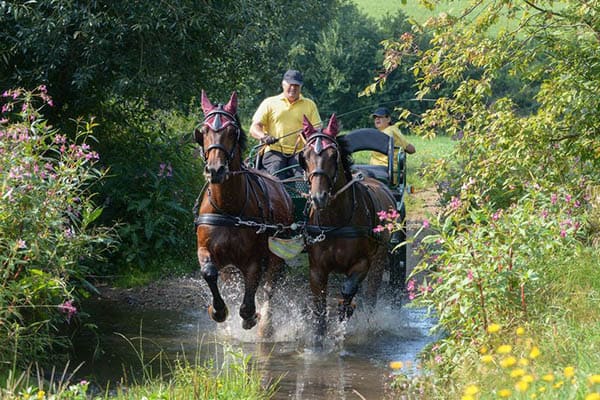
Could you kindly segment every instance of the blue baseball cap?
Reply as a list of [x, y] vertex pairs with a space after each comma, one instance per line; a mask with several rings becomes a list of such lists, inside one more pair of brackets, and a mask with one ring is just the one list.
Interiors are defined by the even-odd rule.
[[283, 76], [283, 81], [287, 82], [288, 84], [303, 85], [303, 79], [302, 75], [299, 71], [295, 70], [287, 70]]

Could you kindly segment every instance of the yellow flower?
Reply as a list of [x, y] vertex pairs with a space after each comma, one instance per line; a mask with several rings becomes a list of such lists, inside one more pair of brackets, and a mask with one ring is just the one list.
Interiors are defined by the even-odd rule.
[[574, 377], [575, 373], [575, 368], [571, 366], [568, 366], [564, 368], [564, 375], [566, 378], [570, 378]]
[[501, 327], [499, 324], [491, 323], [487, 328], [487, 332], [491, 334], [496, 333], [500, 331]]
[[512, 348], [512, 346], [510, 345], [502, 345], [498, 347], [497, 352], [499, 354], [507, 354], [511, 352]]
[[589, 393], [585, 398], [585, 400], [600, 400], [600, 393]]
[[562, 381], [557, 381], [553, 386], [554, 389], [558, 389], [563, 386], [564, 382]]
[[532, 394], [531, 394], [530, 398], [533, 399], [537, 399], [537, 395], [538, 394], [534, 393]]
[[516, 334], [519, 336], [521, 336], [525, 334], [525, 329], [522, 327], [518, 327], [516, 330]]
[[510, 356], [505, 358], [500, 361], [500, 366], [504, 368], [507, 368], [511, 367], [516, 364], [516, 358], [512, 356]]
[[43, 390], [39, 390], [37, 394], [37, 399], [40, 400], [44, 399], [45, 397], [45, 392]]
[[461, 400], [475, 400], [475, 398], [473, 396], [469, 395], [463, 395], [461, 398]]
[[403, 368], [404, 365], [403, 364], [401, 361], [394, 361], [389, 363], [390, 368], [396, 370]]
[[525, 382], [530, 383], [534, 381], [534, 377], [532, 375], [528, 374], [529, 375], [525, 375], [520, 379]]
[[542, 386], [538, 389], [540, 393], [542, 393], [546, 391], [546, 387]]
[[600, 374], [595, 374], [590, 376], [589, 375], [588, 380], [589, 384], [592, 385], [600, 383]]
[[519, 380], [515, 385], [515, 389], [520, 392], [526, 392], [529, 386], [529, 383], [522, 380]]
[[475, 385], [470, 385], [465, 388], [465, 395], [474, 395], [478, 393], [479, 392], [479, 388]]
[[547, 381], [545, 382], [550, 382], [554, 381], [554, 375], [551, 373], [547, 374], [542, 376], [542, 380]]
[[520, 358], [522, 359], [519, 359], [518, 364], [521, 366], [528, 366], [529, 364], [529, 360], [524, 358]]
[[521, 376], [525, 375], [525, 370], [524, 370], [520, 368], [515, 368], [517, 369], [512, 370], [510, 374], [511, 377], [514, 378], [523, 377]]
[[488, 350], [487, 346], [483, 346], [480, 350], [480, 352], [479, 350], [480, 354], [485, 354], [489, 351]]
[[493, 356], [491, 355], [485, 355], [481, 356], [481, 361], [484, 363], [491, 363], [493, 360]]
[[507, 398], [511, 396], [512, 395], [512, 391], [509, 389], [501, 389], [498, 393], [499, 397], [503, 398]]
[[541, 354], [539, 349], [537, 346], [533, 346], [530, 352], [529, 357], [529, 358], [534, 359], [538, 357]]

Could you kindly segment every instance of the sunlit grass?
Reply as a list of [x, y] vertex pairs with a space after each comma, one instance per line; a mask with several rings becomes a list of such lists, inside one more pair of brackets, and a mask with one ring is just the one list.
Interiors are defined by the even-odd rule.
[[[128, 400], [151, 399], [236, 400], [240, 399], [255, 400], [271, 399], [277, 389], [278, 380], [266, 382], [250, 357], [235, 349], [226, 348], [220, 360], [214, 359], [208, 362], [201, 362], [198, 355], [192, 363], [182, 356], [170, 362], [163, 357], [161, 352], [147, 361], [142, 349], [136, 349], [140, 358], [141, 379], [130, 377], [119, 385], [98, 389], [98, 383], [77, 379], [65, 371], [52, 372], [50, 379], [44, 378], [44, 374], [34, 368], [18, 375], [14, 374], [2, 378], [0, 385], [0, 398], [8, 400], [50, 400], [61, 399], [82, 400], [95, 399]], [[158, 361], [162, 364], [157, 373], [152, 366]]]

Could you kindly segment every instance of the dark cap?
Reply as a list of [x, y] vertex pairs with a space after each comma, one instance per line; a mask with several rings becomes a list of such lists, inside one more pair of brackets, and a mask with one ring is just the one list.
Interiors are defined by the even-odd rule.
[[287, 82], [288, 84], [303, 85], [303, 79], [302, 75], [299, 71], [295, 70], [288, 70], [283, 76], [283, 81]]
[[370, 115], [373, 117], [378, 117], [389, 116], [391, 115], [389, 110], [387, 108], [383, 107], [379, 107]]

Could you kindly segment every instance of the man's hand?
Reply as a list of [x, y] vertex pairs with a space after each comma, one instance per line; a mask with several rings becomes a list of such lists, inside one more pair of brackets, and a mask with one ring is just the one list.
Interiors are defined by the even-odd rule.
[[261, 138], [261, 143], [268, 145], [270, 145], [278, 141], [279, 139], [269, 135], [266, 135]]

